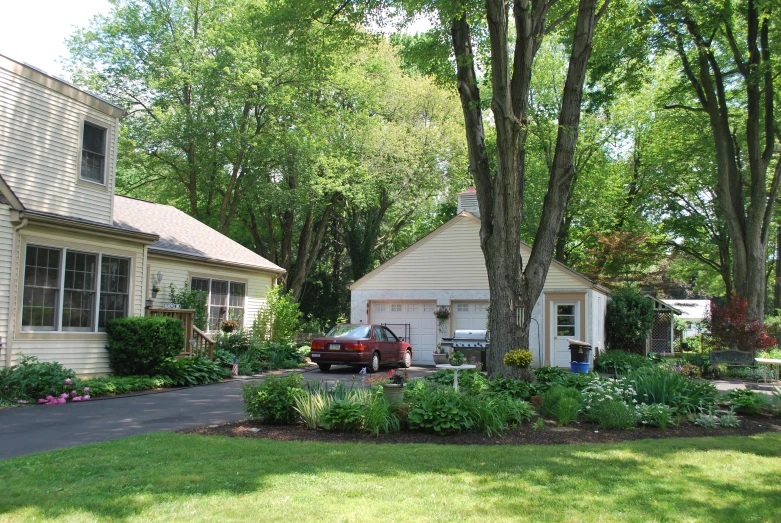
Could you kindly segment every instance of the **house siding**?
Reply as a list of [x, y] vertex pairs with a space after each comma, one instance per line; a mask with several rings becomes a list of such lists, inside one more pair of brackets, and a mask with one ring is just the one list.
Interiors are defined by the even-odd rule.
[[181, 289], [186, 282], [189, 286], [191, 277], [195, 276], [247, 282], [247, 294], [245, 307], [244, 328], [251, 328], [259, 310], [265, 307], [267, 291], [272, 287], [275, 275], [270, 272], [235, 269], [218, 264], [202, 263], [163, 256], [155, 253], [148, 256], [147, 288], [145, 290], [145, 297], [151, 297], [151, 283], [157, 273], [161, 271], [163, 278], [157, 298], [152, 298], [154, 307], [161, 307], [170, 302], [170, 285], [173, 284], [177, 289]]
[[[11, 366], [18, 363], [18, 353], [36, 357], [41, 361], [56, 361], [80, 375], [106, 374], [111, 372], [106, 349], [107, 337], [106, 333], [62, 332], [20, 332], [19, 325], [24, 269], [24, 254], [27, 243], [77, 249], [89, 252], [126, 256], [132, 259], [132, 287], [130, 291], [131, 302], [129, 308], [129, 315], [136, 316], [143, 314], [143, 297], [145, 261], [145, 245], [128, 240], [119, 240], [88, 233], [81, 233], [39, 226], [26, 226], [21, 232], [16, 254], [17, 271], [15, 281], [17, 301], [15, 305], [17, 313], [14, 323]], [[3, 358], [1, 365], [6, 362]]]
[[[451, 289], [478, 290], [489, 288], [484, 258], [479, 239], [480, 225], [478, 219], [468, 216], [458, 216], [443, 230], [424, 239], [371, 276], [353, 285], [351, 290], [393, 290], [416, 289], [443, 290]], [[545, 289], [567, 289], [584, 287], [584, 281], [556, 264], [551, 264], [545, 284]], [[524, 245], [521, 250], [524, 260], [528, 260], [532, 249]]]
[[[111, 224], [118, 119], [103, 113], [85, 104], [0, 67], [0, 144], [0, 174], [14, 191], [26, 208]], [[82, 125], [85, 118], [107, 129], [107, 151], [105, 165], [106, 186], [78, 181]]]

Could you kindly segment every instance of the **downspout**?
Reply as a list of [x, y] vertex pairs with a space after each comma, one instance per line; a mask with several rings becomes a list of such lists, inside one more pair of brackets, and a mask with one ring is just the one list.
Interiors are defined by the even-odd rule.
[[17, 290], [20, 282], [17, 276], [17, 261], [18, 257], [17, 252], [17, 247], [19, 243], [18, 238], [20, 236], [19, 231], [26, 226], [28, 222], [28, 218], [22, 218], [21, 222], [14, 227], [12, 241], [11, 282], [9, 302], [9, 309], [8, 330], [6, 344], [6, 355], [5, 368], [11, 367], [12, 357], [12, 347], [16, 329], [17, 315]]

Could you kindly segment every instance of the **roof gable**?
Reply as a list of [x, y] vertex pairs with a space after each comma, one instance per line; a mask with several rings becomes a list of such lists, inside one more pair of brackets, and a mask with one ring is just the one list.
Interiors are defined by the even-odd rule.
[[267, 260], [261, 256], [185, 213], [171, 206], [115, 195], [114, 200], [114, 224], [122, 227], [147, 233], [157, 234], [160, 238], [149, 246], [150, 251], [162, 254], [230, 265], [254, 268], [279, 273], [286, 272], [282, 268]]
[[[481, 290], [488, 289], [488, 278], [479, 238], [480, 230], [480, 219], [470, 213], [463, 212], [451, 220], [352, 284], [351, 290], [365, 290], [442, 289]], [[553, 261], [545, 285], [546, 290], [572, 288], [595, 287], [593, 282], [561, 263]], [[532, 247], [522, 242], [522, 254], [526, 260], [530, 254]]]
[[8, 185], [1, 175], [0, 178], [0, 203], [3, 203], [9, 205], [14, 209], [18, 211], [24, 210], [24, 206], [9, 185]]

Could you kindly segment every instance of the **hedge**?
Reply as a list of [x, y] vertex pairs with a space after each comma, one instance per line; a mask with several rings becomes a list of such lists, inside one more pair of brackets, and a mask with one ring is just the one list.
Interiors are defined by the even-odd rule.
[[166, 359], [174, 357], [182, 351], [185, 338], [184, 327], [179, 319], [157, 316], [117, 318], [108, 322], [107, 327], [109, 338], [107, 348], [111, 366], [115, 374], [120, 376], [139, 375], [154, 375], [155, 371]]

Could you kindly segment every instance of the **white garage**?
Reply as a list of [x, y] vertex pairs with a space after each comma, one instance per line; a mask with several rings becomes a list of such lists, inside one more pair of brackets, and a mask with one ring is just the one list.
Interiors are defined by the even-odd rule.
[[413, 363], [426, 365], [434, 363], [432, 355], [437, 343], [437, 320], [434, 314], [436, 307], [436, 301], [370, 301], [369, 306], [369, 318], [368, 323], [387, 325], [398, 337], [407, 337], [406, 341], [412, 346], [414, 353]]
[[[416, 351], [415, 362], [421, 364], [432, 363], [431, 353], [440, 339], [452, 336], [453, 331], [462, 329], [485, 330], [490, 294], [485, 263], [480, 244], [480, 220], [474, 188], [459, 195], [459, 215], [350, 285], [351, 295], [351, 323], [388, 323], [399, 336], [404, 324], [410, 326], [410, 342]], [[561, 263], [553, 260], [548, 271], [542, 294], [531, 312], [532, 322], [528, 347], [534, 355], [533, 365], [551, 365], [569, 367], [569, 339], [580, 339], [599, 349], [604, 349], [604, 319], [608, 291]], [[439, 309], [450, 311], [450, 317], [439, 324], [433, 313]], [[530, 259], [531, 247], [523, 243], [520, 250], [524, 260]]]

